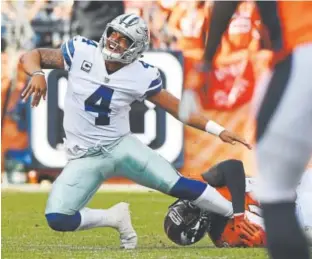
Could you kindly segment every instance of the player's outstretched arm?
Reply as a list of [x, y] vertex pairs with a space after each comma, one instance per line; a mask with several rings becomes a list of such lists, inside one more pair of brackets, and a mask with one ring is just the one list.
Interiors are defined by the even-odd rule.
[[64, 62], [62, 53], [60, 49], [47, 49], [39, 48], [27, 52], [21, 56], [20, 61], [22, 65], [24, 70], [31, 78], [28, 85], [22, 94], [23, 101], [27, 101], [30, 96], [33, 96], [32, 107], [38, 106], [42, 96], [45, 100], [47, 89], [44, 72], [43, 73], [42, 69], [50, 69], [54, 68], [59, 69], [64, 69]]
[[251, 145], [247, 143], [247, 141], [243, 138], [238, 135], [227, 130], [213, 121], [208, 119], [207, 117], [202, 114], [198, 112], [192, 113], [187, 123], [179, 118], [179, 110], [180, 100], [165, 90], [163, 88], [161, 91], [147, 99], [152, 102], [156, 105], [162, 108], [179, 120], [184, 123], [188, 125], [203, 131], [219, 136], [220, 139], [225, 142], [234, 145], [238, 142], [244, 145], [251, 150]]

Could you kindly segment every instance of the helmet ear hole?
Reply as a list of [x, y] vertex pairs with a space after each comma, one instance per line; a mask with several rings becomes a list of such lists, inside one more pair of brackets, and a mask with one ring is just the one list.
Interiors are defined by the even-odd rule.
[[134, 42], [132, 39], [126, 36], [124, 37], [126, 38], [128, 42], [128, 46], [132, 46], [132, 45]]
[[107, 30], [107, 35], [105, 36], [109, 37], [114, 31], [114, 30], [112, 27], [108, 27]]

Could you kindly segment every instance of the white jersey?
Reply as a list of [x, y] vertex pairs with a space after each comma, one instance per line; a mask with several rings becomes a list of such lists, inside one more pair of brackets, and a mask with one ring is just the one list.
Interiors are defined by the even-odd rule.
[[64, 113], [64, 120], [63, 124], [66, 136], [66, 147], [68, 152], [69, 158], [78, 157], [84, 154], [88, 148], [90, 148], [101, 145], [108, 145], [125, 135], [130, 133], [130, 126], [129, 117], [130, 105], [136, 100], [141, 101], [145, 98], [161, 91], [162, 87], [162, 81], [158, 69], [141, 61], [137, 60], [130, 64], [111, 74], [108, 74], [102, 54], [97, 42], [85, 38], [80, 36], [76, 36], [63, 44], [61, 48], [64, 58], [65, 68], [68, 72], [68, 88], [65, 96]]

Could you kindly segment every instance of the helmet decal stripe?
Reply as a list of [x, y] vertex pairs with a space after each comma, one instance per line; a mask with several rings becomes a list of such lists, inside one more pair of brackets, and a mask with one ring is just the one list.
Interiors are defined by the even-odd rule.
[[120, 20], [120, 24], [125, 24], [126, 29], [128, 27], [139, 23], [139, 17], [135, 15], [131, 14], [127, 15]]
[[137, 17], [132, 18], [129, 22], [128, 22], [126, 26], [129, 27], [127, 26], [131, 26], [137, 24], [139, 22], [139, 18]]
[[120, 23], [119, 21], [120, 24], [124, 23], [125, 20], [130, 16], [132, 15], [130, 14], [128, 15], [127, 15], [120, 19]]

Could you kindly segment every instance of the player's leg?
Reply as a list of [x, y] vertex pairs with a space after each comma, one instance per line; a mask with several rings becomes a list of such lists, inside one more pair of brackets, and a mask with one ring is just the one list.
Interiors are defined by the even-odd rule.
[[268, 248], [274, 258], [309, 258], [307, 244], [303, 234], [296, 219], [295, 212], [295, 205], [296, 187], [308, 161], [312, 150], [312, 141], [311, 137], [312, 127], [312, 106], [311, 102], [312, 90], [312, 75], [311, 71], [312, 63], [312, 44], [299, 47], [296, 51], [285, 60], [277, 65], [261, 107], [258, 117], [258, 131], [257, 136], [258, 144], [256, 149], [259, 168], [259, 185], [258, 196], [262, 204], [263, 212], [267, 234]]
[[296, 214], [299, 220], [299, 222], [304, 231], [309, 242], [309, 245], [312, 246], [312, 208], [311, 204], [312, 196], [312, 169], [309, 169], [304, 172], [299, 185], [297, 189], [296, 210]]
[[191, 200], [194, 204], [203, 209], [209, 210], [225, 216], [230, 216], [233, 212], [232, 204], [227, 200], [212, 187], [199, 181], [186, 178], [181, 175], [175, 170], [171, 164], [158, 154], [140, 141], [134, 136], [131, 135], [124, 138], [114, 150], [112, 154], [116, 159], [117, 171], [123, 176], [134, 181], [139, 184], [159, 191], [181, 199]]
[[134, 248], [137, 243], [137, 237], [131, 223], [129, 208], [127, 203], [120, 203], [108, 209], [94, 209], [86, 208], [85, 206], [99, 188], [103, 181], [112, 176], [114, 172], [114, 160], [110, 157], [99, 152], [97, 155], [84, 157], [79, 159], [71, 160], [66, 166], [54, 183], [50, 194], [48, 200], [45, 213], [49, 226], [56, 231], [73, 231], [82, 230], [100, 227], [112, 227], [120, 232], [121, 244], [123, 248]]

